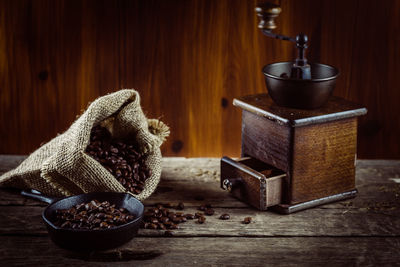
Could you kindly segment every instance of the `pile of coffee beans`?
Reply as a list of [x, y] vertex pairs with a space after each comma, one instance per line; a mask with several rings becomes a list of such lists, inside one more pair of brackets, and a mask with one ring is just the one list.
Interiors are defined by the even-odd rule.
[[125, 140], [118, 140], [112, 139], [111, 135], [106, 128], [99, 126], [94, 126], [91, 132], [90, 142], [85, 151], [96, 160], [100, 162], [102, 166], [106, 168], [126, 189], [135, 194], [139, 194], [144, 190], [145, 182], [151, 175], [151, 171], [145, 164], [145, 156], [137, 151], [134, 142]]
[[[179, 224], [192, 220], [197, 219], [195, 223], [201, 224], [205, 223], [206, 219], [205, 215], [210, 216], [214, 215], [215, 212], [211, 205], [212, 204], [204, 204], [200, 205], [197, 209], [203, 212], [195, 212], [195, 214], [173, 211], [170, 209], [179, 210], [184, 210], [184, 204], [179, 202], [176, 206], [169, 203], [164, 204], [156, 204], [155, 207], [151, 207], [147, 209], [144, 214], [144, 219], [141, 228], [148, 229], [161, 230], [165, 230], [164, 235], [167, 236], [173, 236], [174, 232], [171, 230], [179, 229], [178, 223]], [[230, 220], [230, 215], [225, 213], [225, 214], [220, 215], [219, 220]], [[251, 217], [246, 217], [242, 222], [243, 224], [247, 224], [251, 223], [252, 219]]]
[[108, 229], [125, 224], [135, 219], [125, 208], [121, 208], [117, 209], [114, 204], [112, 206], [108, 201], [100, 202], [96, 200], [93, 200], [89, 202], [78, 204], [69, 209], [59, 209], [55, 211], [55, 216], [54, 225], [62, 228], [79, 229], [88, 229], [93, 230], [104, 229]]
[[[172, 230], [179, 228], [178, 224], [186, 222], [188, 220], [198, 219], [198, 223], [204, 223], [205, 221], [203, 214], [196, 213], [195, 215], [191, 214], [185, 214], [182, 212], [175, 212], [170, 209], [180, 210], [184, 210], [184, 203], [179, 203], [178, 205], [174, 206], [169, 203], [165, 204], [158, 204], [154, 207], [147, 209], [144, 214], [144, 218], [142, 228], [149, 229]], [[164, 235], [169, 236], [174, 233], [170, 231], [166, 231]]]

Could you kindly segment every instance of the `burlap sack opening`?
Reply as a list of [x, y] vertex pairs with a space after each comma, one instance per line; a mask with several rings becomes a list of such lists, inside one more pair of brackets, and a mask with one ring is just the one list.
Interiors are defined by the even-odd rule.
[[89, 143], [91, 130], [95, 126], [99, 124], [108, 128], [114, 138], [134, 138], [138, 145], [140, 151], [146, 153], [146, 159], [145, 163], [152, 172], [151, 176], [146, 180], [144, 190], [138, 195], [133, 195], [140, 200], [147, 198], [155, 190], [161, 175], [161, 155], [160, 146], [169, 134], [169, 128], [160, 121], [146, 118], [140, 106], [140, 97], [137, 91], [125, 89], [96, 99], [88, 108], [70, 127], [67, 131], [53, 139], [35, 151], [15, 169], [3, 174], [0, 178], [0, 185], [15, 187], [22, 189], [34, 189], [51, 196], [66, 196], [92, 192], [104, 191], [127, 192], [125, 188], [117, 181], [115, 177], [98, 162], [84, 152]]

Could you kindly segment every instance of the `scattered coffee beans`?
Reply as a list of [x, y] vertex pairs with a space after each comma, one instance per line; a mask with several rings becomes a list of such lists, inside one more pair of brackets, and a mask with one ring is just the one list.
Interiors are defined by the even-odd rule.
[[114, 204], [112, 206], [108, 201], [100, 202], [96, 200], [93, 200], [89, 202], [76, 205], [69, 209], [60, 209], [55, 211], [55, 218], [54, 225], [62, 228], [81, 229], [89, 229], [93, 230], [104, 229], [108, 229], [125, 224], [133, 220], [134, 216], [130, 214], [127, 210], [123, 208], [117, 209]]
[[230, 215], [228, 214], [222, 214], [220, 217], [221, 220], [226, 220], [230, 219]]
[[99, 126], [95, 126], [91, 132], [90, 142], [85, 151], [96, 160], [100, 162], [102, 166], [106, 168], [126, 189], [135, 194], [140, 194], [144, 188], [146, 179], [151, 176], [151, 171], [145, 164], [145, 156], [137, 151], [134, 143], [130, 141], [116, 140], [112, 139], [110, 134], [106, 128]]
[[252, 218], [250, 217], [246, 217], [245, 219], [244, 217], [243, 223], [246, 224], [250, 224], [252, 220]]
[[[147, 209], [144, 214], [143, 225], [142, 223], [142, 228], [149, 229], [160, 229], [164, 230], [169, 229], [178, 229], [178, 224], [183, 223], [187, 221], [187, 215], [185, 215], [181, 212], [174, 212], [165, 207], [167, 206], [171, 207], [173, 205], [167, 204], [168, 205], [162, 204], [157, 204], [156, 207]], [[183, 207], [183, 202], [182, 204], [177, 206]]]
[[204, 211], [207, 209], [211, 209], [212, 208], [211, 204], [210, 204], [206, 203], [208, 204], [203, 204], [197, 208], [199, 209], [197, 210]]
[[[170, 203], [162, 204], [158, 204], [154, 207], [148, 208], [144, 214], [144, 220], [141, 228], [150, 229], [154, 229], [165, 230], [164, 235], [167, 236], [173, 236], [174, 232], [170, 230], [179, 229], [178, 224], [183, 223], [189, 220], [197, 219], [197, 224], [202, 224], [206, 222], [206, 217], [203, 215], [207, 215], [209, 216], [214, 215], [215, 211], [210, 204], [203, 204], [197, 208], [205, 213], [197, 212], [194, 214], [185, 214], [182, 212], [174, 212], [169, 210], [168, 208], [172, 208], [178, 210], [184, 210], [184, 205], [182, 202], [175, 206]], [[218, 218], [221, 220], [229, 220], [231, 215], [227, 214], [223, 214]], [[251, 217], [246, 217], [242, 222], [243, 224], [247, 224], [251, 223], [252, 219]]]

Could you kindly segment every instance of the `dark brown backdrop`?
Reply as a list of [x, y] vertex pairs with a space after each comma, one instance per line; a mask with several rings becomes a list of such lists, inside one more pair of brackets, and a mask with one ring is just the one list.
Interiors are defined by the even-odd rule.
[[[163, 147], [164, 154], [171, 156], [237, 156], [240, 152], [240, 110], [231, 105], [233, 97], [266, 91], [260, 69], [267, 63], [293, 59], [295, 55], [294, 45], [264, 37], [257, 28], [257, 20], [254, 10], [257, 1], [232, 0], [172, 1], [103, 1], [39, 0], [31, 1], [1, 0], [0, 5], [0, 114], [1, 130], [0, 153], [28, 153], [60, 132], [64, 131], [87, 104], [97, 97], [120, 88], [135, 88], [141, 93], [143, 106], [150, 117], [161, 117], [171, 128], [172, 134]], [[400, 158], [398, 142], [400, 135], [400, 90], [399, 86], [400, 66], [400, 1], [362, 0], [281, 0], [282, 13], [278, 20], [278, 31], [293, 36], [302, 31], [308, 34], [311, 41], [308, 56], [310, 60], [337, 66], [342, 71], [334, 94], [365, 105], [369, 111], [368, 115], [361, 119], [358, 152], [360, 158]]]

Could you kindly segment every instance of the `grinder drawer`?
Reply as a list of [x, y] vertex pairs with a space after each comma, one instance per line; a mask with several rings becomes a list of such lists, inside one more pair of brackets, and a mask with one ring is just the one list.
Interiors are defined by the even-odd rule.
[[282, 203], [283, 182], [286, 175], [284, 172], [274, 168], [267, 164], [250, 157], [242, 158], [238, 160], [234, 160], [228, 157], [223, 157], [221, 160], [221, 188], [229, 191], [237, 198], [255, 207], [260, 210], [265, 210], [269, 207]]

